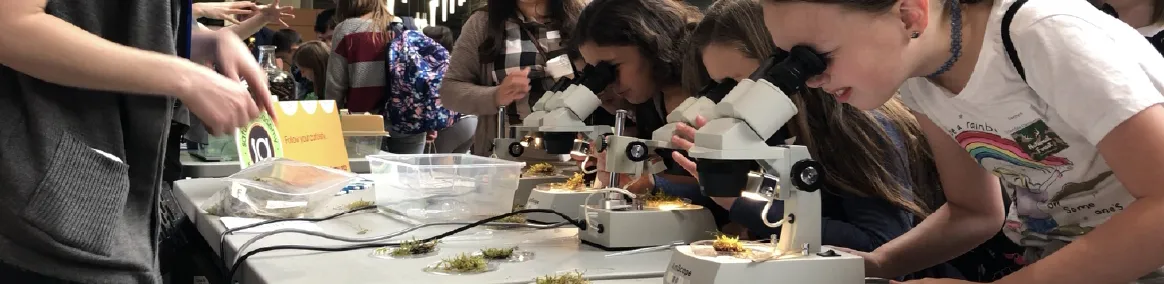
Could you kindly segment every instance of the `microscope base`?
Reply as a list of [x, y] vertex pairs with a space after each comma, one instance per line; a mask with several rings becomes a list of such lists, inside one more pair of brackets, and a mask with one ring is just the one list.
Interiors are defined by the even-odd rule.
[[[686, 205], [685, 207], [666, 210], [648, 208], [640, 210], [623, 210], [615, 211], [590, 207], [589, 212], [588, 229], [579, 232], [580, 237], [583, 242], [605, 250], [621, 250], [666, 245], [678, 242], [689, 243], [707, 238], [717, 231], [715, 221], [710, 212], [701, 206], [693, 205]], [[600, 226], [601, 230], [595, 229], [594, 226]]]
[[532, 192], [537, 186], [537, 185], [549, 183], [562, 183], [568, 180], [569, 176], [573, 174], [573, 172], [562, 171], [562, 174], [551, 176], [543, 176], [521, 177], [519, 180], [518, 188], [514, 196], [514, 204], [519, 205], [528, 206], [528, 201]]
[[[580, 206], [585, 203], [587, 198], [594, 191], [550, 191], [538, 189], [535, 187], [529, 193], [526, 203], [526, 209], [548, 209], [562, 213], [576, 220], [583, 218]], [[546, 213], [530, 213], [526, 215], [527, 222], [538, 224], [544, 224], [557, 223], [565, 221], [561, 217], [554, 214]], [[590, 200], [593, 205], [597, 205], [603, 199], [595, 197]]]
[[833, 256], [823, 256], [816, 254], [802, 255], [796, 254], [760, 262], [728, 256], [703, 256], [694, 254], [690, 245], [685, 245], [674, 248], [671, 260], [664, 277], [664, 283], [670, 284], [705, 283], [738, 283], [769, 282], [777, 280], [782, 283], [847, 284], [865, 283], [864, 262], [861, 257], [842, 252], [830, 246], [821, 247], [821, 253], [831, 250], [837, 253]]

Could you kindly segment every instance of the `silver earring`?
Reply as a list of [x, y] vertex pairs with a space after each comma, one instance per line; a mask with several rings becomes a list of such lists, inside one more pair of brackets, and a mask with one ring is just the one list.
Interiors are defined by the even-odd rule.
[[910, 34], [910, 38], [913, 39], [918, 39], [916, 38], [920, 37], [920, 32], [916, 31], [914, 31]]

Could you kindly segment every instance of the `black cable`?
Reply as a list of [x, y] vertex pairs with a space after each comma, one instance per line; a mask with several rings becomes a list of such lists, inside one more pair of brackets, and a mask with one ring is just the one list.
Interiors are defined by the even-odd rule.
[[238, 231], [257, 227], [269, 224], [290, 221], [303, 221], [314, 222], [330, 220], [348, 214], [371, 209], [375, 209], [376, 205], [370, 205], [353, 209], [323, 217], [315, 218], [294, 218], [282, 219], [268, 220], [253, 224], [238, 227], [225, 230], [220, 236], [219, 251], [221, 261], [225, 267], [227, 260], [225, 252], [225, 237]]
[[[238, 270], [245, 261], [249, 257], [262, 252], [280, 250], [301, 250], [331, 252], [336, 252], [356, 250], [370, 248], [399, 246], [399, 243], [369, 243], [338, 247], [325, 247], [294, 245], [282, 245], [259, 248], [245, 253], [238, 258], [231, 266], [227, 275], [226, 283], [233, 283], [234, 276]], [[586, 230], [586, 225], [584, 220], [575, 220], [564, 214], [553, 210], [545, 209], [524, 209], [487, 218], [420, 241], [422, 243], [433, 242], [478, 226], [514, 215], [529, 213], [549, 213], [557, 215], [561, 217], [571, 224], [582, 230]], [[359, 210], [355, 210], [323, 218], [324, 220]]]

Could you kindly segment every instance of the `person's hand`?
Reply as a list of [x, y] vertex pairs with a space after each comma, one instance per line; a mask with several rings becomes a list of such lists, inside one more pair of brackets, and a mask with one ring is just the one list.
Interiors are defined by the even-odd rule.
[[428, 131], [426, 138], [427, 141], [435, 141], [435, 140], [438, 136], [438, 131], [434, 131], [436, 130], [432, 131]]
[[530, 90], [529, 68], [522, 68], [519, 70], [514, 72], [508, 73], [503, 81], [498, 86], [494, 95], [497, 106], [506, 106], [526, 96]]
[[259, 116], [259, 111], [247, 88], [239, 81], [229, 79], [204, 66], [194, 64], [190, 62], [192, 66], [186, 66], [185, 71], [178, 74], [188, 85], [174, 95], [185, 104], [192, 113], [201, 120], [209, 134], [216, 136], [228, 134], [239, 127], [245, 126]]
[[274, 0], [271, 4], [258, 6], [259, 15], [263, 20], [264, 22], [269, 23], [277, 22], [286, 27], [290, 27], [283, 19], [294, 19], [295, 15], [290, 12], [295, 9], [291, 6], [280, 6], [280, 0]]
[[199, 2], [193, 4], [193, 14], [195, 18], [206, 18], [226, 21], [235, 24], [240, 24], [240, 21], [236, 19], [235, 15], [249, 15], [258, 9], [255, 3], [247, 1], [235, 1], [233, 2]]
[[[258, 117], [260, 109], [268, 113], [272, 120], [276, 119], [266, 76], [245, 46], [232, 32], [199, 31], [192, 36], [192, 61], [197, 62], [213, 61], [222, 74], [218, 75], [206, 68], [184, 68], [186, 74], [181, 74], [187, 84], [175, 95], [189, 106], [191, 111], [205, 123], [212, 134], [222, 134], [244, 125]], [[240, 77], [251, 88], [249, 93], [239, 81]]]
[[864, 259], [865, 267], [865, 276], [888, 278], [892, 278], [892, 276], [887, 277], [882, 270], [886, 262], [881, 255], [871, 252], [863, 252], [845, 248], [838, 247], [837, 249], [843, 252], [861, 257]]
[[[671, 142], [677, 149], [686, 151], [691, 149], [694, 145], [694, 138], [696, 130], [704, 126], [708, 122], [703, 116], [697, 116], [694, 127], [687, 124], [679, 124], [676, 128], [676, 135], [672, 135]], [[698, 176], [697, 166], [695, 162], [687, 158], [677, 151], [672, 152], [672, 158], [689, 173], [698, 180]]]
[[[594, 163], [597, 170], [600, 176], [609, 174], [606, 168], [606, 151], [598, 152], [597, 145], [602, 141], [596, 141], [590, 145], [590, 151], [592, 158], [589, 160]], [[598, 139], [603, 139], [602, 137]]]

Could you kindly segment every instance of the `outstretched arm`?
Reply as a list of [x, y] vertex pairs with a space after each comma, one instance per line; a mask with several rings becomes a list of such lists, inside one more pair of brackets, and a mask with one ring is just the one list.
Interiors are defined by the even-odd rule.
[[17, 71], [48, 82], [73, 87], [147, 95], [173, 95], [186, 88], [188, 81], [172, 78], [177, 74], [186, 74], [190, 68], [204, 68], [182, 58], [120, 45], [83, 30], [61, 19], [45, 13], [46, 0], [0, 0], [0, 63]]
[[872, 261], [867, 260], [868, 272], [877, 277], [894, 278], [947, 261], [964, 253], [990, 238], [1002, 226], [1004, 208], [998, 179], [984, 169], [948, 134], [923, 114], [914, 113], [929, 143], [946, 197], [947, 202], [913, 229], [874, 250], [870, 256]]

